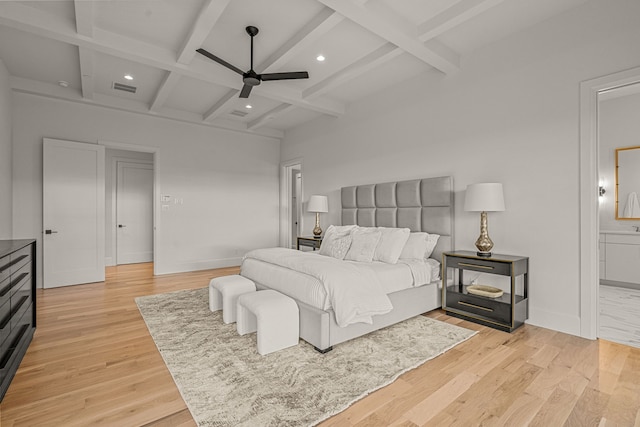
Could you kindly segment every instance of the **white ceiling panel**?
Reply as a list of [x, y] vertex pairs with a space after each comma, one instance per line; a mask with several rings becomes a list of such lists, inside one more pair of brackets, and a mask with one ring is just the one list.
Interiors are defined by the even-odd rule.
[[[310, 76], [309, 80], [303, 80], [288, 82], [302, 89], [322, 81], [374, 50], [386, 43], [382, 38], [368, 31], [363, 30], [356, 24], [348, 20], [343, 20], [328, 33], [310, 45], [309, 49], [296, 56], [283, 67], [285, 71], [308, 71]], [[318, 62], [316, 58], [320, 54], [326, 57], [324, 62]]]
[[119, 0], [114, 1], [94, 1], [95, 26], [100, 28], [121, 35], [177, 51], [188, 34], [202, 7], [204, 0]]
[[75, 8], [73, 0], [49, 0], [45, 1], [32, 1], [12, 2], [14, 3], [18, 3], [25, 6], [30, 7], [42, 12], [50, 14], [56, 17], [69, 25], [75, 25]]
[[[123, 59], [99, 53], [94, 53], [94, 88], [95, 92], [113, 96], [120, 97], [146, 103], [151, 102], [159, 86], [166, 74], [165, 71]], [[113, 89], [113, 82], [136, 87], [136, 93], [130, 93]], [[131, 75], [134, 79], [130, 81], [124, 78], [125, 73]]]
[[181, 77], [177, 84], [170, 93], [165, 105], [171, 108], [202, 114], [208, 111], [212, 106], [230, 90], [227, 88], [187, 77]]
[[[227, 111], [239, 111], [247, 113], [247, 115], [243, 117], [239, 117], [231, 114], [226, 114], [225, 118], [237, 121], [245, 122], [249, 122], [256, 119], [272, 110], [281, 104], [268, 98], [263, 97], [256, 93], [251, 96], [250, 99], [245, 99], [234, 97], [230, 104], [231, 108]], [[252, 108], [247, 108], [246, 105], [251, 105]]]
[[56, 83], [62, 80], [68, 82], [71, 88], [80, 88], [80, 75], [78, 63], [79, 59], [78, 47], [6, 27], [0, 25], [0, 56], [11, 75], [33, 80], [51, 83]]
[[401, 17], [416, 26], [420, 25], [430, 18], [442, 12], [446, 9], [461, 1], [462, 0], [405, 0], [401, 1], [387, 0], [370, 0], [371, 6], [375, 6], [376, 3], [379, 3], [398, 14]]

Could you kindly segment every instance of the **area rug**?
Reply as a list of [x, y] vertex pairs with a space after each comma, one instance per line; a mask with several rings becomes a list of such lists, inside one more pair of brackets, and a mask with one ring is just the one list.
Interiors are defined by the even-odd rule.
[[299, 345], [264, 356], [258, 355], [256, 347], [256, 334], [238, 336], [235, 324], [225, 325], [220, 312], [211, 313], [208, 308], [208, 290], [204, 288], [136, 298], [138, 307], [161, 354], [196, 423], [200, 426], [297, 426], [314, 425], [342, 411], [359, 399], [392, 382], [403, 373], [416, 367], [471, 337], [475, 332], [422, 316], [418, 316], [403, 322], [336, 346], [327, 354], [320, 354], [310, 345], [301, 340]]

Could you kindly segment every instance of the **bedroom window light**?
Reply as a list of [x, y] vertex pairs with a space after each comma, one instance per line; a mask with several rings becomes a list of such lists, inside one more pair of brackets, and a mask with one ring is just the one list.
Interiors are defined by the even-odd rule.
[[313, 230], [314, 237], [319, 238], [322, 234], [322, 230], [320, 224], [319, 217], [320, 213], [328, 213], [328, 200], [327, 196], [317, 195], [312, 195], [309, 200], [307, 209], [309, 212], [316, 213], [316, 221], [315, 226]]
[[501, 183], [481, 183], [468, 185], [466, 191], [465, 198], [464, 211], [470, 211], [481, 212], [481, 222], [480, 235], [475, 244], [478, 250], [477, 256], [490, 257], [493, 244], [488, 234], [487, 212], [496, 211], [504, 211], [505, 207], [503, 191], [503, 187]]

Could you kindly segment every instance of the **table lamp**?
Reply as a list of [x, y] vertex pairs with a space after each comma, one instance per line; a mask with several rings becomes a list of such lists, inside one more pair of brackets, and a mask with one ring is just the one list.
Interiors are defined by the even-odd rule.
[[319, 217], [320, 213], [324, 213], [328, 212], [328, 200], [326, 196], [318, 195], [312, 195], [309, 200], [307, 209], [309, 212], [316, 213], [316, 221], [315, 226], [313, 230], [314, 237], [319, 238], [322, 234], [322, 230], [320, 224]]
[[501, 183], [479, 183], [473, 184], [467, 186], [465, 198], [464, 211], [470, 211], [481, 212], [480, 235], [475, 244], [478, 250], [477, 255], [483, 257], [490, 257], [493, 243], [488, 234], [487, 219], [487, 212], [496, 211], [505, 211], [503, 191], [503, 187]]

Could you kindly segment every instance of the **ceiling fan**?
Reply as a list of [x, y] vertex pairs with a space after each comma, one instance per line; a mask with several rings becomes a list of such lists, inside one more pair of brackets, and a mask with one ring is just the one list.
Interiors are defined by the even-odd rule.
[[254, 26], [247, 26], [246, 31], [251, 38], [251, 66], [249, 71], [245, 72], [220, 58], [201, 48], [195, 50], [199, 53], [241, 75], [242, 75], [244, 84], [239, 96], [241, 98], [248, 98], [251, 91], [254, 86], [260, 85], [262, 81], [269, 81], [295, 79], [305, 79], [309, 77], [308, 72], [304, 71], [300, 72], [267, 73], [263, 74], [257, 74], [253, 69], [253, 39], [259, 32], [258, 28]]

